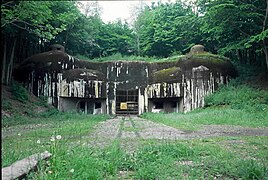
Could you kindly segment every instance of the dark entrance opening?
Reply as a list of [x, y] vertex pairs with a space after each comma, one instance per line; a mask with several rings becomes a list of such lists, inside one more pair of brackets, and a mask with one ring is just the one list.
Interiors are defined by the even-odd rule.
[[165, 112], [169, 113], [176, 112], [182, 112], [182, 98], [180, 97], [169, 97], [165, 98], [150, 98], [149, 101], [149, 112]]
[[117, 90], [116, 95], [116, 114], [138, 114], [138, 90]]

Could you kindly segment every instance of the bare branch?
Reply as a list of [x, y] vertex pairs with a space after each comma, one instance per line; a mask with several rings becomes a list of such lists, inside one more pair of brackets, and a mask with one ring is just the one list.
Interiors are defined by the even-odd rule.
[[20, 22], [28, 25], [34, 27], [42, 28], [46, 28], [47, 30], [47, 27], [46, 26], [38, 25], [34, 25], [25, 21], [21, 20], [17, 20], [13, 21], [13, 22], [17, 21], [15, 22]]
[[9, 24], [12, 24], [17, 27], [21, 29], [22, 29], [26, 30], [30, 32], [29, 29], [28, 29], [25, 27], [20, 26], [12, 22]]
[[1, 4], [1, 6], [5, 6], [11, 3], [13, 3], [13, 1], [9, 1], [3, 4]]

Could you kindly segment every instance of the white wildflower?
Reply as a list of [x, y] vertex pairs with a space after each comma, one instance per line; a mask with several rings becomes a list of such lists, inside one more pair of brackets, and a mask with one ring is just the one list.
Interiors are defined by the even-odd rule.
[[52, 141], [55, 141], [55, 137], [53, 135], [50, 140], [50, 141], [54, 142]]
[[41, 142], [38, 138], [37, 143], [38, 144], [42, 143]]
[[63, 137], [61, 135], [57, 135], [56, 138], [57, 139], [59, 140]]
[[21, 136], [21, 133], [18, 133], [18, 136]]
[[70, 173], [74, 173], [74, 169], [72, 169], [71, 168]]

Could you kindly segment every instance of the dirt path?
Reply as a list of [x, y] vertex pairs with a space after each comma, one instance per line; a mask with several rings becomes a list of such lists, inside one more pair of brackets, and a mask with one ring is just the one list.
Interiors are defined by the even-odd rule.
[[187, 131], [179, 130], [175, 128], [140, 118], [136, 116], [118, 116], [114, 118], [106, 121], [99, 124], [94, 132], [89, 136], [93, 137], [92, 145], [102, 146], [109, 145], [112, 141], [116, 140], [120, 140], [127, 149], [136, 147], [140, 140], [148, 139], [169, 140], [189, 139], [198, 138], [212, 137], [221, 136], [268, 136], [268, 128], [246, 128], [238, 126], [222, 125], [207, 125], [203, 126], [200, 130], [191, 132]]
[[[208, 125], [202, 126], [201, 130], [195, 131], [187, 131], [179, 130], [175, 128], [140, 118], [136, 116], [118, 116], [114, 118], [100, 123], [99, 123], [94, 131], [86, 136], [82, 136], [86, 141], [89, 146], [94, 147], [106, 147], [115, 141], [119, 140], [121, 145], [126, 149], [130, 151], [134, 150], [142, 143], [149, 139], [164, 140], [178, 140], [200, 138], [212, 137], [221, 136], [268, 136], [268, 128], [247, 128], [238, 126], [224, 125]], [[2, 129], [2, 139], [8, 136], [12, 135], [16, 135], [20, 133], [28, 132], [37, 128], [51, 128], [54, 126], [50, 124], [44, 125], [32, 125], [22, 126], [15, 127], [5, 128], [4, 131]]]

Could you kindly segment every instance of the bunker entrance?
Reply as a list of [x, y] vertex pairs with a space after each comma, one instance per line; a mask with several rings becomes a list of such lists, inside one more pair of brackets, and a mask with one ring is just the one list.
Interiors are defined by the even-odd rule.
[[116, 95], [116, 114], [138, 114], [138, 90], [117, 90]]
[[78, 98], [60, 97], [59, 100], [59, 110], [64, 112], [77, 110], [75, 111], [81, 112], [87, 114], [101, 114], [106, 113], [106, 107], [105, 102], [106, 102], [104, 98], [91, 99], [85, 98]]
[[155, 113], [164, 112], [170, 113], [175, 112], [182, 112], [182, 98], [180, 97], [170, 97], [166, 98], [153, 98], [149, 99], [149, 112], [157, 112]]

